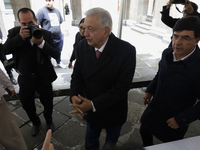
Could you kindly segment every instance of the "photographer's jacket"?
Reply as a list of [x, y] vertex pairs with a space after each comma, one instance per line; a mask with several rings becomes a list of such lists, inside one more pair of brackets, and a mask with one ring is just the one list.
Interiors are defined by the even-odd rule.
[[60, 56], [59, 52], [53, 47], [55, 47], [51, 32], [44, 30], [42, 30], [43, 37], [45, 41], [44, 47], [42, 49], [35, 45], [32, 46], [30, 42], [30, 38], [25, 39], [27, 40], [22, 39], [20, 35], [19, 36], [20, 28], [22, 27], [15, 27], [10, 30], [9, 31], [8, 38], [4, 45], [3, 46], [3, 50], [5, 54], [12, 54], [15, 58], [16, 64], [16, 68], [20, 75], [29, 76], [38, 76], [42, 78], [42, 81], [47, 84], [54, 81], [57, 77], [57, 76], [51, 63], [50, 58], [51, 57], [55, 58], [56, 59]]

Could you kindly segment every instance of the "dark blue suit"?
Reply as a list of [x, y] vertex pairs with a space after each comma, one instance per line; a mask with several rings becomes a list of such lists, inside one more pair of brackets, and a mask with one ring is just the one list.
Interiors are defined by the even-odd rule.
[[[151, 102], [144, 112], [141, 118], [141, 128], [146, 130], [155, 136], [162, 141], [165, 142], [181, 139], [183, 138], [187, 130], [190, 123], [200, 118], [200, 103], [195, 104], [200, 96], [200, 51], [197, 46], [194, 52], [187, 58], [183, 60], [177, 62], [173, 62], [172, 48], [168, 48], [163, 52], [161, 61], [159, 63], [159, 69], [154, 79], [147, 88], [146, 92], [153, 94], [153, 98]], [[179, 129], [173, 129], [167, 126], [167, 120], [171, 118], [174, 117], [179, 126]]]

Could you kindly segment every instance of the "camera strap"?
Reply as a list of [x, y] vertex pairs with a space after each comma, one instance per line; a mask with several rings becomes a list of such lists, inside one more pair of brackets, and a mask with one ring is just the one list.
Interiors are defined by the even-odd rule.
[[180, 10], [175, 3], [175, 8], [176, 8], [178, 12], [183, 13], [181, 10], [180, 12]]

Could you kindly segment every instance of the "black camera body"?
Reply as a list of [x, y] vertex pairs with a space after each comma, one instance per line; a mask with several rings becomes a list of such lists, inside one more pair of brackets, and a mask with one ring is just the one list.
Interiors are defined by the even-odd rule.
[[32, 37], [33, 35], [36, 39], [40, 39], [42, 36], [42, 31], [39, 27], [39, 26], [33, 23], [29, 25], [28, 28], [30, 31]]
[[179, 4], [186, 3], [186, 1], [184, 0], [175, 0], [171, 3], [174, 4]]

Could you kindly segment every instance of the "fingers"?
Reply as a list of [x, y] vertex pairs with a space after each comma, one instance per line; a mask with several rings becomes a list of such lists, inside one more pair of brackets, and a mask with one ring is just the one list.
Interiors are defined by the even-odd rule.
[[83, 112], [80, 108], [80, 105], [74, 104], [70, 104], [71, 107], [72, 105], [77, 112], [78, 110], [78, 112], [83, 114]]
[[25, 38], [30, 37], [30, 30], [26, 27], [28, 26], [22, 26], [20, 30], [20, 35], [23, 39], [27, 39]]
[[82, 117], [81, 113], [76, 110], [69, 112], [69, 114], [76, 114], [82, 119], [83, 119], [83, 115]]
[[48, 130], [46, 134], [46, 137], [43, 145], [42, 150], [49, 150], [51, 138], [52, 135], [52, 131], [50, 130]]

